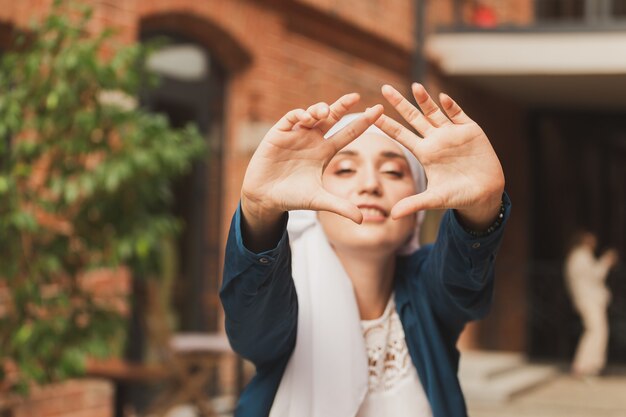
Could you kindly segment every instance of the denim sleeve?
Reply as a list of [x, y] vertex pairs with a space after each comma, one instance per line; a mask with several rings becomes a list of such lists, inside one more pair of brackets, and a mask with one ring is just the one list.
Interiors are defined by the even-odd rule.
[[258, 366], [269, 363], [291, 353], [295, 345], [298, 305], [295, 288], [291, 275], [291, 254], [285, 220], [283, 226], [283, 233], [275, 248], [259, 253], [253, 253], [244, 246], [241, 227], [241, 205], [233, 216], [226, 247], [222, 287], [220, 291], [220, 296], [225, 312], [226, 332], [232, 347], [235, 351]]
[[448, 210], [442, 218], [437, 239], [424, 263], [427, 278], [425, 283], [432, 298], [434, 311], [444, 322], [461, 327], [469, 321], [482, 318], [487, 314], [492, 302], [494, 282], [494, 268], [497, 251], [503, 236], [505, 225], [510, 215], [511, 201], [505, 192], [503, 200], [505, 210], [503, 223], [495, 232], [483, 237], [475, 237], [465, 231], [459, 222], [454, 211]]

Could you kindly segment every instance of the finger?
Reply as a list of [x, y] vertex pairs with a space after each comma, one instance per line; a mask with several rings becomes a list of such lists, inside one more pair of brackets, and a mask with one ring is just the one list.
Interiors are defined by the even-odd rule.
[[363, 214], [357, 206], [322, 189], [320, 193], [315, 200], [313, 209], [317, 211], [323, 210], [324, 211], [328, 211], [340, 215], [349, 219], [360, 225], [363, 219]]
[[407, 100], [394, 88], [388, 85], [384, 85], [381, 89], [383, 95], [389, 102], [412, 127], [416, 129], [419, 134], [424, 137], [433, 127], [433, 126], [420, 111]]
[[412, 83], [412, 91], [418, 105], [428, 120], [437, 127], [439, 127], [451, 123], [447, 116], [443, 113], [428, 93], [422, 84], [416, 83]]
[[306, 111], [311, 117], [305, 121], [300, 121], [300, 126], [305, 126], [303, 127], [311, 128], [317, 124], [321, 120], [325, 119], [329, 114], [329, 105], [323, 102], [319, 102], [309, 107]]
[[327, 103], [323, 102], [319, 102], [311, 106], [307, 109], [307, 112], [311, 114], [315, 119], [320, 120], [324, 119], [328, 117], [330, 111], [329, 106]]
[[328, 143], [332, 144], [334, 148], [334, 154], [358, 137], [381, 116], [384, 110], [383, 105], [375, 105], [375, 106], [366, 110], [363, 114], [333, 135], [328, 139]]
[[415, 154], [418, 150], [417, 145], [421, 139], [411, 131], [395, 120], [383, 114], [379, 118], [375, 123], [376, 126], [389, 136], [397, 141]]
[[440, 198], [427, 190], [422, 193], [407, 197], [397, 202], [393, 207], [390, 214], [393, 220], [424, 210], [443, 208], [443, 203]]
[[300, 122], [305, 122], [312, 118], [312, 116], [302, 109], [295, 109], [290, 111], [281, 118], [274, 126], [277, 130], [284, 131], [291, 131], [296, 124]]
[[328, 116], [325, 120], [321, 120], [316, 127], [324, 134], [344, 116], [348, 113], [351, 108], [361, 99], [358, 93], [351, 93], [343, 96], [333, 103], [330, 107]]
[[467, 116], [461, 108], [451, 97], [444, 93], [441, 93], [439, 97], [440, 97], [440, 102], [445, 112], [453, 123], [462, 124], [472, 122], [472, 119]]

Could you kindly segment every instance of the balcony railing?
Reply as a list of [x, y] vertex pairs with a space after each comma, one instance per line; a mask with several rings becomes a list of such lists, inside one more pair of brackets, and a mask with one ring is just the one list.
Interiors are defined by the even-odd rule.
[[535, 14], [537, 22], [577, 22], [595, 25], [600, 25], [626, 19], [626, 0], [535, 0]]
[[527, 0], [534, 2], [534, 21], [530, 25], [521, 27], [510, 22], [499, 21], [497, 11], [486, 3], [475, 0], [454, 0], [454, 15], [452, 27], [440, 28], [446, 31], [483, 30], [487, 29], [496, 30], [533, 31], [569, 29], [584, 30], [626, 29], [626, 0]]

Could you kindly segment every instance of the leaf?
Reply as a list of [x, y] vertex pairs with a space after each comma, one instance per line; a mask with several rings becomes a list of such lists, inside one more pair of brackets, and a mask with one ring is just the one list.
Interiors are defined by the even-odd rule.
[[28, 343], [33, 333], [33, 328], [32, 324], [23, 324], [17, 331], [14, 337], [13, 341], [14, 345], [22, 347]]
[[48, 110], [54, 110], [57, 108], [59, 99], [58, 94], [55, 92], [51, 92], [48, 96], [46, 100], [46, 106]]
[[74, 202], [78, 198], [79, 194], [79, 187], [76, 181], [70, 181], [65, 184], [65, 200], [70, 204]]
[[9, 179], [5, 176], [0, 176], [0, 195], [7, 193], [9, 189]]
[[36, 220], [32, 214], [24, 211], [14, 212], [11, 219], [13, 224], [16, 228], [24, 231], [33, 232], [37, 230], [38, 224]]
[[145, 237], [141, 237], [143, 238], [138, 239], [136, 243], [135, 249], [136, 253], [139, 258], [146, 258], [148, 255], [152, 245], [152, 243], [149, 238]]
[[66, 349], [63, 353], [60, 362], [60, 366], [61, 376], [65, 378], [84, 374], [86, 365], [86, 360], [85, 353], [75, 347]]

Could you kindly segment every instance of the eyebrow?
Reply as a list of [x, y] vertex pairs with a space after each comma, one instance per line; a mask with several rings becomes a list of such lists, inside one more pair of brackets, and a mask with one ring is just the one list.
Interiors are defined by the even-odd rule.
[[[396, 152], [390, 151], [384, 151], [379, 154], [383, 157], [391, 159], [396, 158], [406, 159], [404, 155]], [[359, 153], [355, 151], [349, 150], [342, 150], [337, 153], [337, 155], [341, 155], [354, 156], [354, 157], [359, 156]]]

